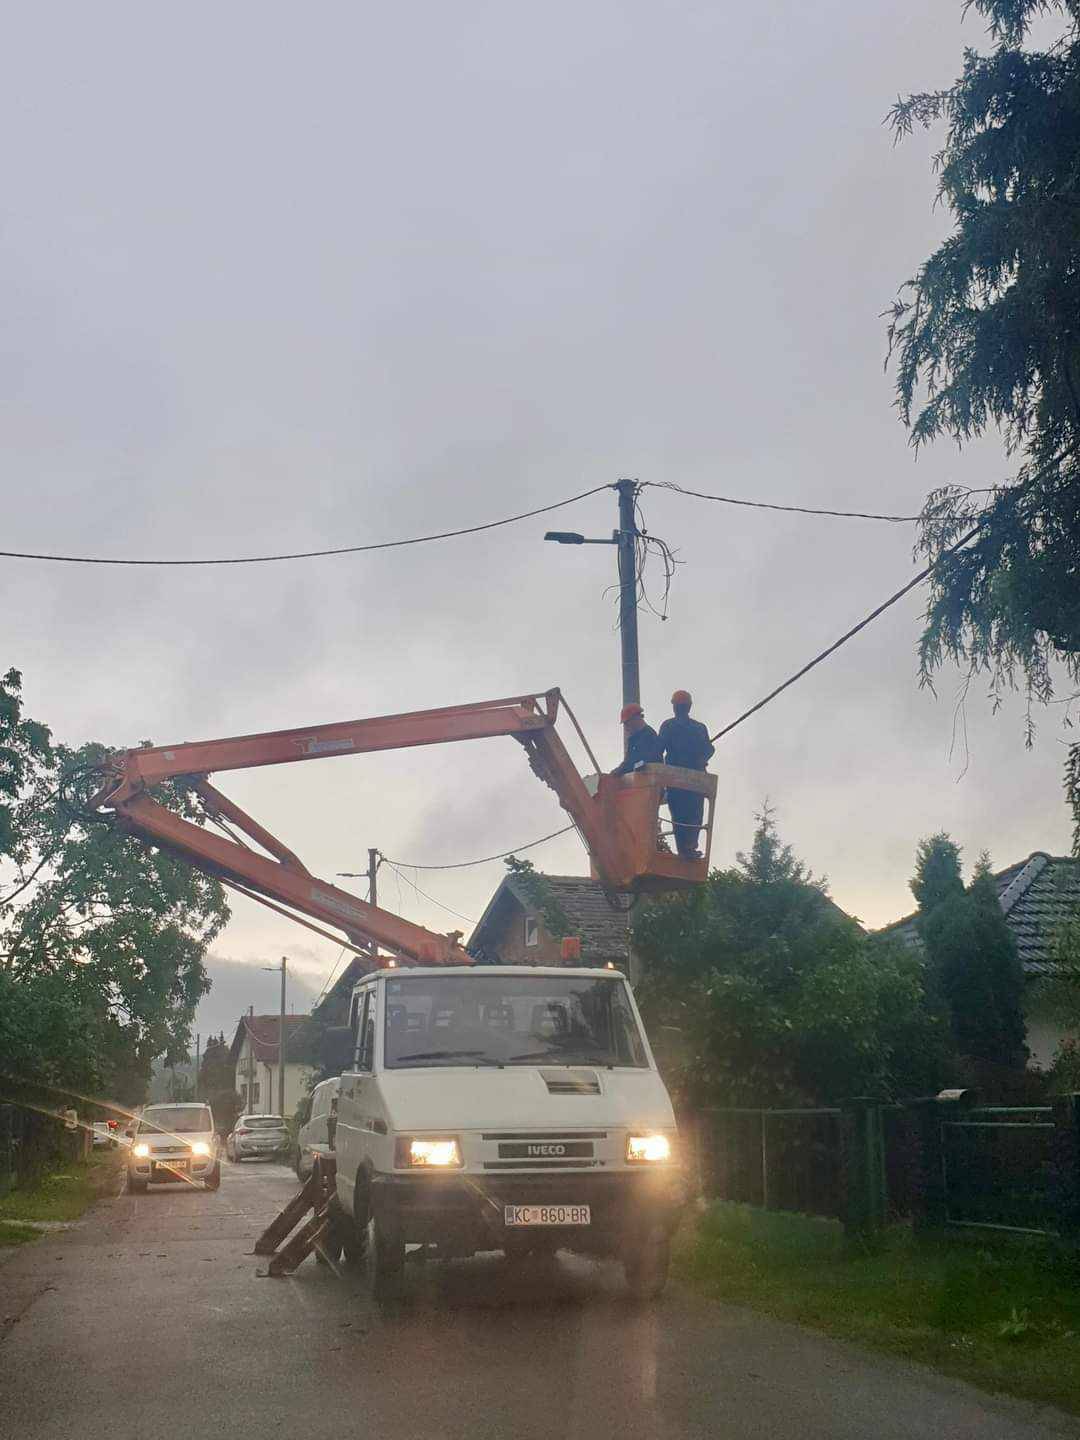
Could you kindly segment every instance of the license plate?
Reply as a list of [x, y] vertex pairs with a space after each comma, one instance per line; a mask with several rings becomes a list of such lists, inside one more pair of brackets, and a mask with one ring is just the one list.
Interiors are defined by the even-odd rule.
[[591, 1214], [589, 1205], [505, 1205], [504, 1210], [504, 1224], [508, 1227], [564, 1226], [583, 1226], [591, 1224]]
[[190, 1162], [186, 1159], [178, 1159], [176, 1160], [163, 1160], [155, 1162], [155, 1169], [169, 1172], [178, 1171], [187, 1171]]

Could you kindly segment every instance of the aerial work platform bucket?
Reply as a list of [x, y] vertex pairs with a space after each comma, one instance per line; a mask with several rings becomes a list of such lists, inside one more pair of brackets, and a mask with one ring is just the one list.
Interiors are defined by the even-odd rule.
[[[638, 894], [685, 888], [704, 882], [708, 874], [717, 779], [706, 772], [659, 764], [647, 764], [624, 776], [603, 775], [586, 777], [586, 785], [596, 802], [603, 826], [615, 840], [621, 888]], [[702, 794], [705, 802], [701, 836], [697, 842], [703, 858], [696, 860], [681, 858], [676, 852], [673, 823], [660, 811], [668, 788]]]

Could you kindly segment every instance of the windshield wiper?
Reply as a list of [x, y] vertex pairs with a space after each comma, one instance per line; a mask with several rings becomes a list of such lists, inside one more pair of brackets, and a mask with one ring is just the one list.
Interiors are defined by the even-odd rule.
[[477, 1065], [489, 1065], [502, 1068], [504, 1062], [489, 1057], [482, 1050], [446, 1050], [420, 1052], [399, 1056], [390, 1063], [394, 1065], [399, 1065], [406, 1061], [415, 1060], [449, 1059], [454, 1058], [473, 1059]]

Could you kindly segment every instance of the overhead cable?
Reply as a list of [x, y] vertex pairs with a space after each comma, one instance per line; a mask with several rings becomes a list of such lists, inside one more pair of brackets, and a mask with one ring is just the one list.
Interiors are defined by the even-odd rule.
[[941, 561], [961, 548], [977, 535], [981, 528], [981, 522], [969, 531], [895, 593], [829, 646], [746, 711], [710, 737], [711, 742], [721, 738], [755, 713], [821, 663], [894, 604], [928, 578]]
[[600, 485], [548, 505], [497, 520], [449, 531], [391, 541], [363, 544], [337, 548], [252, 556], [184, 559], [97, 557], [47, 553], [0, 550], [0, 558], [11, 558], [94, 565], [185, 567], [257, 564], [328, 557], [400, 548], [477, 533], [519, 522], [572, 504], [614, 486]]
[[477, 922], [470, 917], [466, 916], [428, 894], [417, 886], [415, 882], [392, 862], [383, 857], [385, 861], [395, 873], [400, 880], [404, 880], [406, 884], [411, 885], [415, 892], [420, 896], [451, 914], [475, 927]]
[[428, 864], [419, 865], [393, 860], [382, 855], [383, 860], [392, 867], [420, 871], [443, 871], [467, 868], [507, 858], [538, 846], [575, 829], [575, 825], [571, 824], [550, 834], [521, 846], [513, 848], [495, 855], [469, 861], [438, 865]]
[[758, 501], [696, 491], [672, 482], [644, 481], [642, 487], [662, 488], [693, 497], [741, 507], [810, 515], [816, 515], [843, 518], [853, 518], [882, 521], [893, 523], [912, 523], [921, 519], [921, 515], [895, 515], [800, 506]]

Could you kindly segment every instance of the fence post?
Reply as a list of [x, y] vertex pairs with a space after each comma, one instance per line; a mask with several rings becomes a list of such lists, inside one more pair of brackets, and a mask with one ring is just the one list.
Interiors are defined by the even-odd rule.
[[1059, 1182], [1057, 1203], [1061, 1237], [1075, 1244], [1080, 1243], [1080, 1094], [1071, 1094], [1054, 1099], [1052, 1104], [1054, 1125], [1054, 1160], [1058, 1170]]
[[845, 1139], [845, 1198], [844, 1223], [847, 1240], [868, 1241], [883, 1230], [886, 1217], [886, 1192], [882, 1112], [880, 1105], [867, 1097], [856, 1097], [842, 1102], [842, 1108], [847, 1119]]
[[935, 1096], [909, 1102], [909, 1106], [915, 1113], [918, 1125], [921, 1159], [919, 1184], [917, 1189], [914, 1222], [915, 1229], [923, 1233], [943, 1230], [948, 1224], [948, 1194], [943, 1125], [961, 1111], [970, 1108], [977, 1101], [977, 1092], [972, 1089], [946, 1089]]

